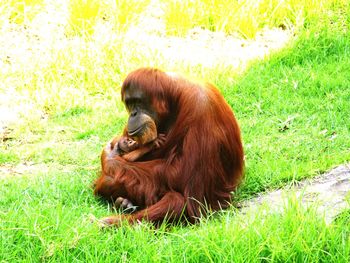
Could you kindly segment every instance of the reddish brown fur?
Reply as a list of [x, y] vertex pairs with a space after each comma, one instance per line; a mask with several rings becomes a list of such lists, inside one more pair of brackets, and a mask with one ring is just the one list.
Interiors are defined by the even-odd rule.
[[242, 146], [239, 127], [231, 109], [217, 89], [210, 84], [203, 86], [179, 77], [171, 77], [165, 73], [156, 69], [142, 68], [129, 74], [122, 85], [122, 98], [124, 99], [125, 90], [133, 86], [141, 87], [151, 99], [151, 104], [158, 114], [157, 131], [166, 135], [166, 140], [160, 148], [151, 151], [146, 158], [132, 162], [126, 160], [120, 156], [110, 154], [110, 148], [106, 147], [101, 156], [102, 168], [102, 175], [96, 182], [95, 193], [108, 199], [121, 197], [126, 198], [139, 207], [139, 211], [129, 215], [113, 216], [103, 219], [103, 223], [119, 225], [122, 219], [132, 222], [144, 219], [154, 222], [161, 222], [165, 217], [169, 220], [176, 220], [183, 216], [192, 223], [208, 209], [216, 210], [227, 207], [231, 200], [231, 192], [235, 190], [242, 178], [244, 162]]

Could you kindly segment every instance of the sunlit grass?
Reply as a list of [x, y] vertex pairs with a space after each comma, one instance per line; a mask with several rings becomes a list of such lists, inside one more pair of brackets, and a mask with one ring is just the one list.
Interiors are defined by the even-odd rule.
[[142, 12], [146, 9], [150, 2], [150, 0], [143, 1], [131, 0], [133, 1], [123, 0], [114, 0], [116, 1], [109, 0], [105, 1], [91, 0], [69, 0], [68, 11], [69, 13], [67, 33], [72, 34], [85, 35], [85, 37], [90, 37], [95, 32], [97, 24], [106, 21], [112, 25], [114, 29], [121, 33], [127, 31], [130, 27], [132, 25], [137, 23]]
[[[336, 165], [350, 161], [350, 128], [348, 120], [350, 115], [350, 82], [348, 73], [350, 68], [349, 5], [346, 1], [264, 1], [257, 2], [212, 1], [212, 8], [205, 0], [200, 7], [197, 1], [178, 3], [168, 12], [174, 16], [167, 22], [168, 32], [184, 35], [194, 25], [230, 33], [239, 32], [248, 38], [264, 26], [299, 25], [297, 40], [278, 53], [251, 64], [246, 71], [225, 65], [207, 66], [200, 65], [194, 66], [181, 62], [165, 60], [160, 51], [153, 48], [142, 50], [138, 44], [124, 39], [124, 33], [138, 22], [140, 15], [150, 2], [129, 1], [106, 2], [89, 2], [93, 10], [80, 14], [76, 3], [76, 32], [73, 37], [63, 30], [52, 32], [50, 45], [40, 46], [49, 35], [27, 35], [33, 25], [28, 21], [18, 24], [10, 19], [8, 5], [0, 2], [1, 14], [12, 27], [1, 27], [1, 33], [19, 28], [14, 34], [29, 42], [18, 43], [18, 55], [1, 48], [0, 93], [9, 97], [5, 102], [18, 112], [18, 121], [6, 125], [7, 135], [0, 138], [0, 168], [9, 167], [11, 172], [0, 178], [0, 259], [6, 262], [75, 262], [119, 262], [262, 262], [350, 262], [349, 215], [346, 210], [340, 218], [327, 225], [321, 216], [316, 214], [317, 206], [307, 210], [294, 200], [289, 200], [283, 212], [271, 212], [268, 205], [260, 211], [242, 214], [234, 209], [213, 215], [196, 226], [162, 226], [157, 230], [148, 224], [102, 231], [90, 221], [91, 216], [100, 217], [116, 212], [93, 196], [91, 186], [99, 171], [99, 154], [104, 144], [123, 129], [127, 116], [119, 97], [120, 85], [127, 73], [141, 66], [154, 66], [212, 82], [218, 87], [234, 111], [241, 127], [246, 157], [246, 180], [234, 198], [241, 200], [271, 188], [281, 187], [287, 183], [316, 175]], [[231, 16], [227, 16], [230, 4], [237, 4], [237, 22], [230, 22]], [[14, 172], [19, 164], [28, 168], [19, 174]], [[196, 12], [203, 19], [198, 22], [190, 19]], [[102, 23], [107, 31], [95, 32]], [[91, 25], [79, 24], [79, 17]], [[67, 9], [67, 18], [74, 14]], [[260, 16], [267, 10], [266, 18]]]
[[10, 0], [6, 1], [1, 1], [0, 4], [0, 13], [4, 16], [8, 16], [8, 17], [10, 21], [18, 24], [21, 25], [25, 24], [31, 21], [39, 12], [43, 10], [44, 2], [44, 0]]
[[[64, 144], [60, 150], [54, 142], [47, 145], [50, 150], [46, 150], [39, 154], [35, 147], [27, 147], [26, 142], [44, 149], [46, 141], [60, 141], [68, 136], [67, 140], [77, 141], [96, 136], [100, 138], [99, 147], [112, 136], [121, 131], [126, 116], [119, 98], [119, 86], [128, 72], [140, 66], [157, 66], [169, 71], [177, 71], [213, 82], [220, 88], [232, 107], [241, 123], [247, 158], [247, 176], [242, 195], [250, 195], [270, 187], [281, 186], [284, 182], [314, 175], [349, 159], [348, 142], [349, 128], [343, 120], [350, 114], [345, 102], [349, 100], [348, 77], [344, 73], [349, 66], [349, 49], [347, 9], [339, 9], [337, 14], [331, 17], [335, 22], [331, 24], [326, 23], [306, 29], [295, 46], [291, 46], [279, 55], [273, 56], [269, 62], [258, 63], [245, 74], [239, 75], [233, 68], [220, 66], [210, 68], [196, 67], [164, 60], [156, 51], [146, 52], [138, 50], [138, 45], [124, 41], [123, 37], [114, 37], [113, 41], [79, 38], [72, 41], [64, 41], [55, 49], [50, 49], [33, 57], [31, 65], [4, 64], [2, 76], [1, 90], [6, 94], [12, 94], [12, 105], [21, 105], [20, 117], [21, 121], [12, 125], [11, 135], [13, 139], [3, 144], [1, 163], [17, 163], [33, 159], [37, 162], [45, 162], [52, 159], [51, 154], [56, 151], [63, 152], [74, 144]], [[58, 162], [68, 162], [70, 155], [63, 154], [55, 157]], [[67, 127], [55, 134], [55, 125]]]
[[173, 34], [184, 35], [191, 29], [195, 27], [202, 27], [214, 31], [221, 31], [229, 34], [238, 33], [246, 38], [252, 38], [265, 27], [275, 27], [300, 29], [315, 21], [325, 19], [329, 13], [333, 12], [339, 8], [349, 8], [349, 3], [345, 0], [315, 0], [311, 1], [303, 0], [262, 0], [258, 1], [252, 0], [244, 1], [190, 0], [182, 1], [172, 0], [164, 3], [164, 17], [168, 33]]
[[90, 35], [94, 32], [94, 28], [96, 24], [98, 17], [100, 13], [102, 2], [97, 0], [69, 0], [68, 10], [69, 14], [68, 22], [73, 32], [82, 33]]
[[131, 25], [137, 24], [142, 13], [143, 12], [145, 11], [149, 4], [150, 4], [151, 0], [145, 0], [141, 1], [135, 0], [128, 1], [130, 0], [115, 0], [116, 6], [116, 12], [114, 12], [110, 15], [113, 21], [115, 18], [114, 22], [119, 30], [119, 31], [124, 32], [128, 30]]

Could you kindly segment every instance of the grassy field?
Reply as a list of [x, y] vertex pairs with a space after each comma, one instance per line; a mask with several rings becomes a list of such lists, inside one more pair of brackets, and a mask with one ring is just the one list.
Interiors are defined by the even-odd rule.
[[[60, 6], [53, 1], [12, 0], [0, 3], [0, 34], [13, 37], [1, 42], [0, 59], [1, 63], [0, 78], [1, 109], [12, 109], [17, 118], [4, 127], [0, 139], [0, 176], [0, 262], [281, 262], [350, 262], [350, 216], [348, 210], [328, 226], [316, 212], [317, 207], [303, 208], [298, 200], [291, 199], [283, 211], [269, 212], [269, 206], [243, 214], [233, 208], [227, 211], [216, 213], [196, 226], [162, 226], [158, 230], [145, 223], [134, 227], [127, 226], [117, 229], [101, 230], [90, 221], [91, 217], [101, 217], [116, 212], [93, 196], [91, 186], [99, 171], [99, 154], [104, 144], [114, 135], [121, 132], [127, 116], [119, 99], [119, 86], [126, 74], [137, 67], [148, 65], [182, 73], [213, 82], [221, 91], [233, 109], [241, 126], [246, 158], [246, 178], [235, 197], [237, 201], [246, 199], [258, 193], [289, 184], [301, 179], [317, 175], [337, 165], [350, 161], [350, 18], [350, 4], [344, 0], [324, 1], [320, 0], [260, 1], [258, 5], [252, 6], [253, 1], [245, 1], [234, 9], [237, 17], [249, 17], [254, 23], [232, 20], [218, 0], [212, 3], [212, 8], [207, 8], [211, 1], [165, 1], [163, 17], [168, 34], [182, 35], [195, 26], [251, 37], [266, 26], [279, 26], [293, 29], [297, 36], [284, 49], [262, 60], [253, 62], [243, 73], [230, 66], [196, 67], [164, 60], [157, 51], [140, 50], [138, 46], [124, 41], [124, 34], [144, 17], [144, 12], [151, 1], [136, 2], [132, 7], [127, 5], [130, 1], [90, 1], [72, 0]], [[65, 23], [47, 24], [43, 12], [52, 18], [66, 16]], [[196, 17], [207, 17], [211, 22], [197, 21]], [[191, 17], [192, 23], [174, 19]], [[203, 11], [223, 13], [209, 15]], [[221, 1], [228, 5], [237, 1]], [[57, 11], [50, 14], [49, 7]], [[226, 16], [228, 21], [218, 19]]]

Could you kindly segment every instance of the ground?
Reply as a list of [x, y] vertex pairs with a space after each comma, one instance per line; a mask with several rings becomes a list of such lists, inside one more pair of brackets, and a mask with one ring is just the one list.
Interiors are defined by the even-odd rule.
[[[164, 27], [159, 18], [161, 10], [153, 7], [151, 11], [136, 25], [132, 26], [126, 34], [124, 41], [133, 45], [137, 45], [140, 50], [160, 53], [166, 60], [183, 63], [190, 66], [199, 66], [208, 67], [218, 65], [231, 66], [239, 70], [244, 70], [252, 60], [259, 59], [287, 45], [293, 38], [294, 33], [290, 30], [274, 29], [267, 29], [258, 34], [256, 38], [249, 40], [236, 36], [228, 36], [220, 32], [213, 32], [197, 28], [193, 29], [186, 37], [167, 36]], [[46, 63], [47, 55], [53, 49], [59, 49], [69, 45], [79, 47], [81, 40], [65, 38], [63, 33], [66, 20], [64, 9], [66, 6], [55, 6], [55, 2], [51, 0], [51, 6], [33, 21], [33, 26], [29, 28], [18, 28], [9, 23], [4, 23], [0, 36], [0, 73], [7, 74], [23, 66], [30, 67], [32, 61]], [[262, 195], [243, 204], [243, 206], [253, 208], [258, 204], [266, 202], [274, 205], [277, 209], [283, 202], [283, 196], [291, 192], [295, 194], [307, 205], [321, 201], [320, 212], [329, 211], [325, 218], [331, 219], [346, 205], [345, 198], [350, 189], [350, 166], [345, 164], [321, 176], [300, 184], [294, 187], [290, 187]], [[25, 97], [22, 104], [12, 103], [14, 97], [19, 96], [8, 87], [0, 97], [0, 143], [7, 140], [11, 134], [10, 125], [21, 120], [21, 116], [27, 112], [35, 112], [45, 118], [44, 113], [36, 110], [32, 104]], [[15, 166], [9, 165], [0, 165], [0, 177], [34, 174], [47, 168], [47, 164], [35, 164], [28, 161]], [[101, 25], [94, 35], [98, 41], [111, 41], [117, 35], [112, 35]]]
[[346, 164], [335, 168], [328, 172], [317, 177], [299, 182], [295, 185], [289, 185], [281, 189], [267, 193], [261, 194], [257, 197], [242, 203], [243, 211], [251, 209], [256, 209], [264, 205], [268, 204], [268, 210], [282, 210], [287, 200], [293, 197], [304, 205], [309, 207], [316, 206], [318, 208], [317, 212], [324, 217], [327, 223], [331, 223], [336, 216], [347, 208], [349, 204], [345, 199], [349, 197], [350, 189], [350, 164]]

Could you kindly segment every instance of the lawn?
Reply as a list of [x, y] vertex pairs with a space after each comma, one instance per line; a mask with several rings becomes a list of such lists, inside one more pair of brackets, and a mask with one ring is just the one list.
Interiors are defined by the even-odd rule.
[[245, 200], [257, 194], [318, 175], [336, 166], [350, 161], [350, 4], [346, 0], [284, 1], [264, 0], [255, 5], [250, 1], [166, 1], [155, 7], [164, 9], [157, 19], [164, 22], [166, 37], [183, 37], [196, 26], [250, 40], [267, 27], [279, 27], [292, 33], [293, 37], [285, 47], [261, 59], [249, 61], [247, 68], [239, 68], [228, 64], [203, 65], [165, 59], [161, 51], [127, 39], [133, 27], [154, 17], [148, 7], [159, 1], [93, 1], [71, 0], [62, 2], [35, 0], [12, 0], [0, 4], [0, 40], [0, 101], [1, 119], [11, 119], [0, 124], [0, 262], [289, 262], [350, 262], [350, 216], [347, 210], [329, 225], [316, 212], [317, 207], [303, 207], [298, 200], [290, 199], [283, 211], [270, 212], [267, 205], [258, 211], [243, 213], [234, 208], [213, 214], [194, 226], [162, 226], [157, 229], [146, 223], [114, 229], [101, 230], [90, 219], [114, 213], [113, 209], [93, 196], [91, 185], [99, 171], [99, 155], [103, 146], [112, 136], [121, 132], [127, 117], [119, 96], [120, 84], [128, 72], [140, 66], [154, 66], [212, 82], [218, 87], [234, 111], [242, 130], [246, 160], [245, 180], [235, 195], [235, 201]]

